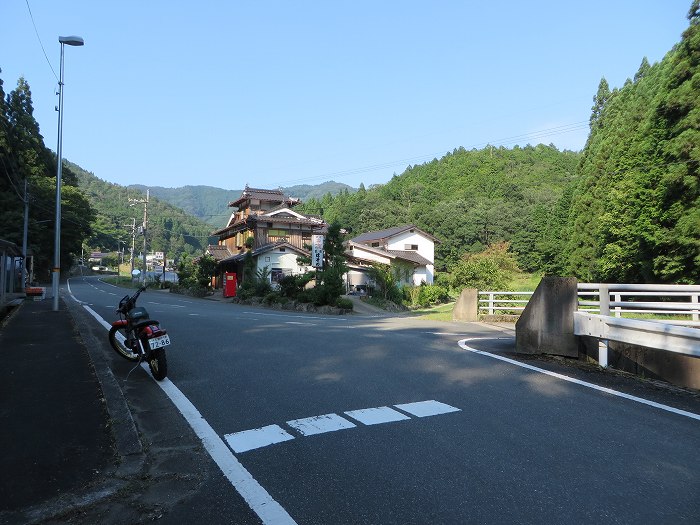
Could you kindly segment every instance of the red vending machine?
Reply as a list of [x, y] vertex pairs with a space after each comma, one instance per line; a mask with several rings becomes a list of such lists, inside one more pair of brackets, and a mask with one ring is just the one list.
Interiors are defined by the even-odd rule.
[[236, 273], [226, 272], [224, 278], [224, 284], [223, 293], [225, 298], [231, 297], [236, 297], [237, 280]]

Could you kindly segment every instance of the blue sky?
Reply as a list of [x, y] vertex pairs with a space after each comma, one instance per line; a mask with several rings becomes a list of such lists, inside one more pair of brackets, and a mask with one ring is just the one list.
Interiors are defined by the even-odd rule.
[[22, 74], [31, 86], [36, 117], [48, 147], [55, 150], [57, 137], [56, 91], [60, 52], [57, 36], [78, 35], [85, 39], [85, 47], [65, 47], [64, 156], [101, 178], [114, 183], [173, 187], [202, 184], [230, 189], [317, 184], [330, 179], [352, 185], [384, 183], [411, 164], [423, 163], [461, 146], [468, 149], [494, 145], [552, 143], [561, 149], [580, 150], [585, 143], [592, 99], [602, 76], [615, 88], [634, 75], [644, 57], [656, 63], [680, 40], [691, 0], [483, 1], [364, 1], [218, 1], [178, 2], [162, 0], [79, 1], [29, 0], [38, 38], [25, 0], [2, 0], [0, 7], [0, 77], [8, 94]]

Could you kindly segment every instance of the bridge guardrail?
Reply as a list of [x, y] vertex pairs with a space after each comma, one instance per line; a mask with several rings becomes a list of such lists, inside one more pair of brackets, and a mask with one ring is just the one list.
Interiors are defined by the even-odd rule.
[[[645, 314], [645, 316], [657, 316], [645, 320], [662, 322], [668, 324], [700, 327], [700, 285], [652, 285], [620, 284], [578, 283], [579, 311], [596, 314], [609, 315], [619, 318], [636, 314]], [[490, 315], [516, 315], [523, 311], [533, 292], [491, 291], [479, 291], [479, 313]], [[640, 301], [639, 298], [673, 299], [688, 298], [684, 301], [674, 300]]]

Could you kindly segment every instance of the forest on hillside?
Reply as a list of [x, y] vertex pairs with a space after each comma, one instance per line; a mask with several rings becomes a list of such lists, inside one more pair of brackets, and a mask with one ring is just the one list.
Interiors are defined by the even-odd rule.
[[[329, 222], [337, 222], [353, 236], [366, 231], [412, 223], [437, 237], [436, 266], [439, 272], [450, 272], [467, 258], [494, 245], [508, 246], [522, 271], [574, 276], [583, 281], [665, 283], [700, 283], [700, 0], [694, 0], [688, 14], [689, 25], [679, 41], [658, 64], [643, 59], [636, 74], [621, 87], [611, 89], [604, 77], [593, 97], [588, 140], [582, 152], [560, 151], [552, 144], [509, 148], [456, 149], [433, 161], [409, 167], [385, 184], [354, 190], [348, 187], [297, 187], [309, 192], [301, 211], [321, 215]], [[33, 112], [30, 84], [20, 77], [14, 90], [6, 94], [0, 78], [0, 238], [22, 245], [24, 207], [28, 203], [28, 248], [34, 253], [36, 275], [48, 278], [53, 252], [53, 222], [55, 214], [56, 156], [45, 145]], [[103, 181], [76, 165], [66, 162], [63, 172], [62, 203], [62, 269], [84, 248], [111, 252], [130, 237], [133, 218], [138, 226], [143, 219], [143, 204], [132, 206], [129, 199], [143, 200], [144, 193]], [[213, 239], [209, 235], [219, 221], [206, 223], [154, 197], [149, 205], [150, 250], [165, 251], [171, 257], [183, 253], [200, 254]], [[182, 207], [199, 206], [195, 191], [178, 195]], [[227, 215], [221, 202], [198, 212], [204, 215]]]
[[[56, 206], [56, 183], [57, 157], [45, 144], [38, 124], [34, 117], [31, 90], [25, 78], [20, 78], [15, 89], [5, 95], [3, 81], [0, 77], [0, 239], [12, 242], [21, 247], [23, 242], [25, 202], [28, 213], [27, 222], [27, 254], [33, 255], [34, 272], [38, 279], [48, 281], [53, 267]], [[70, 268], [73, 254], [80, 253], [82, 242], [90, 233], [95, 211], [78, 187], [77, 175], [66, 166], [62, 173], [61, 204], [61, 236], [60, 265], [62, 269]]]
[[[132, 223], [138, 228], [143, 222], [145, 193], [140, 191], [104, 181], [74, 164], [67, 161], [67, 164], [76, 175], [78, 186], [90, 203], [95, 212], [95, 217], [92, 223], [91, 234], [85, 241], [86, 245], [97, 251], [117, 251], [120, 240], [125, 241], [130, 249], [132, 238]], [[196, 218], [177, 207], [162, 201], [150, 195], [148, 205], [148, 219], [147, 238], [149, 251], [164, 251], [169, 258], [177, 258], [183, 253], [200, 255], [205, 250], [208, 244], [216, 244], [216, 237], [210, 237], [212, 230], [210, 225]], [[136, 242], [136, 252], [142, 249], [143, 237], [137, 233]]]
[[411, 223], [436, 236], [440, 241], [436, 248], [436, 269], [449, 273], [462, 260], [494, 243], [507, 242], [522, 271], [573, 276], [585, 281], [644, 283], [700, 283], [700, 3], [695, 0], [688, 14], [690, 24], [679, 43], [660, 62], [652, 65], [644, 58], [636, 75], [621, 88], [610, 89], [606, 79], [601, 80], [591, 112], [589, 137], [583, 152], [558, 151], [554, 146], [529, 146], [510, 149], [489, 147], [468, 151], [461, 148], [431, 162], [408, 168], [384, 185], [309, 201], [303, 205], [308, 213], [320, 213], [328, 221], [337, 221], [351, 231], [349, 235]]
[[[200, 185], [194, 186], [188, 185], [174, 188], [140, 185], [131, 185], [127, 188], [137, 190], [145, 194], [148, 188], [151, 195], [162, 201], [167, 202], [208, 223], [216, 230], [224, 227], [234, 210], [227, 205], [238, 199], [244, 190], [229, 190], [216, 187]], [[305, 201], [312, 198], [319, 198], [329, 193], [334, 195], [346, 190], [352, 192], [357, 190], [349, 185], [332, 181], [328, 181], [317, 185], [298, 185], [280, 188], [286, 195]], [[250, 185], [257, 187], [254, 183]]]
[[579, 179], [571, 195], [569, 217], [562, 237], [568, 241], [562, 251], [560, 268], [584, 279], [618, 282], [700, 283], [700, 3], [695, 0], [688, 14], [690, 24], [679, 43], [658, 63], [651, 65], [644, 59], [633, 79], [629, 79], [622, 88], [611, 90], [605, 79], [601, 80], [594, 102], [590, 123], [591, 129], [578, 171]]
[[[439, 271], [447, 271], [466, 253], [481, 252], [491, 243], [507, 240], [519, 255], [523, 269], [538, 271], [545, 262], [537, 257], [532, 249], [533, 242], [544, 243], [547, 239], [538, 238], [548, 229], [549, 211], [554, 208], [565, 189], [575, 180], [575, 170], [580, 158], [578, 153], [567, 151], [562, 152], [553, 146], [538, 145], [512, 149], [491, 147], [470, 151], [460, 148], [428, 163], [409, 167], [400, 175], [394, 176], [387, 184], [366, 189], [362, 186], [354, 195], [347, 192], [308, 201], [302, 206], [307, 213], [319, 213], [329, 222], [337, 221], [353, 235], [409, 223], [415, 224], [441, 240], [436, 247], [436, 266]], [[547, 251], [544, 245], [539, 252]]]

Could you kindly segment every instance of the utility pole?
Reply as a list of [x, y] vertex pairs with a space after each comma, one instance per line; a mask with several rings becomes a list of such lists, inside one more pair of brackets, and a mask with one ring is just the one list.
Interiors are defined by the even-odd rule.
[[22, 253], [22, 259], [21, 290], [26, 290], [27, 282], [27, 254], [28, 232], [29, 203], [27, 185], [27, 178], [25, 175], [24, 188], [24, 219], [23, 230]]
[[[147, 208], [149, 200], [150, 190], [147, 190], [146, 199], [128, 199], [133, 205], [143, 203], [144, 205], [144, 214], [143, 225], [139, 229], [143, 236], [143, 269], [140, 280], [145, 285], [145, 281], [147, 266], [147, 259], [146, 255], [147, 251], [147, 225], [148, 215]], [[132, 254], [132, 269], [133, 267], [133, 252]]]
[[133, 279], [134, 263], [135, 238], [136, 236], [135, 218], [132, 218], [132, 224], [128, 224], [124, 226], [131, 226], [132, 245], [131, 247], [130, 262], [131, 268], [130, 275]]

